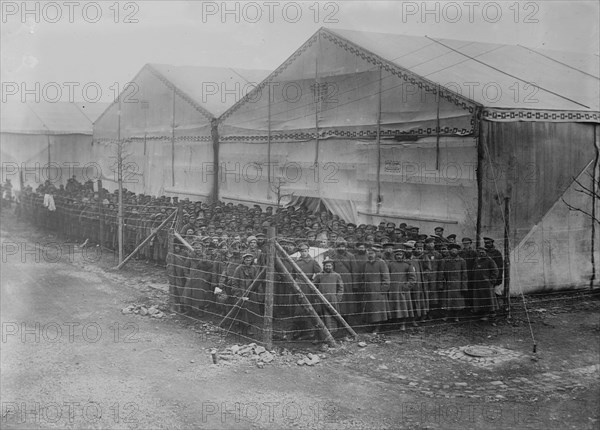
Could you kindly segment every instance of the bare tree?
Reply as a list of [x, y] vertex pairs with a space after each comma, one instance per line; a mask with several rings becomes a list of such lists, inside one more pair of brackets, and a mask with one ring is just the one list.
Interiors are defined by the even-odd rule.
[[277, 208], [281, 207], [281, 200], [287, 197], [292, 198], [294, 197], [294, 193], [282, 193], [282, 186], [284, 186], [288, 183], [285, 180], [280, 177], [276, 178], [275, 182], [271, 182], [270, 184], [271, 190], [272, 191], [276, 194], [277, 202]]

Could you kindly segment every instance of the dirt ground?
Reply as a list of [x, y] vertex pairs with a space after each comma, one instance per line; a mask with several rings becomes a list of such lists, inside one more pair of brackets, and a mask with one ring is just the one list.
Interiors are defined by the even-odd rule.
[[[122, 312], [129, 304], [155, 305], [166, 310], [165, 271], [134, 261], [121, 271], [116, 271], [114, 254], [94, 248], [82, 249], [36, 229], [2, 211], [1, 319], [2, 323], [1, 368], [2, 429], [57, 428], [88, 429], [287, 428], [336, 429], [357, 428], [490, 429], [511, 428], [538, 429], [600, 429], [600, 345], [599, 298], [586, 292], [527, 297], [527, 315], [522, 300], [514, 298], [511, 320], [500, 319], [495, 326], [482, 322], [443, 323], [375, 337], [360, 333], [364, 348], [348, 340], [324, 353], [310, 343], [275, 343], [273, 362], [262, 365], [255, 356], [234, 356], [213, 365], [210, 351], [248, 342], [232, 336], [223, 338], [210, 322], [200, 322], [167, 313], [163, 319]], [[507, 361], [487, 365], [465, 355], [457, 348], [469, 345], [495, 346], [507, 350]], [[295, 363], [308, 352], [319, 354], [320, 362], [312, 366], [300, 366]], [[538, 351], [534, 355], [532, 334]]]

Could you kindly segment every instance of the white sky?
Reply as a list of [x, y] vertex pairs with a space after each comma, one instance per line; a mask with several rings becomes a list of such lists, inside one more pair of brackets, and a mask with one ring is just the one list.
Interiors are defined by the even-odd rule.
[[[68, 88], [63, 82], [77, 82], [80, 86], [74, 92], [75, 101], [82, 101], [81, 86], [91, 82], [98, 83], [103, 92], [102, 101], [112, 101], [112, 84], [116, 82], [123, 84], [132, 79], [145, 63], [162, 63], [178, 65], [223, 66], [274, 70], [321, 26], [359, 30], [525, 45], [529, 47], [582, 52], [598, 55], [600, 40], [600, 1], [546, 1], [480, 1], [432, 2], [393, 1], [269, 2], [227, 2], [227, 8], [240, 12], [221, 16], [223, 2], [202, 2], [150, 1], [122, 2], [118, 4], [119, 16], [115, 18], [115, 1], [98, 2], [74, 1], [71, 6], [60, 0], [50, 6], [43, 2], [30, 2], [28, 8], [34, 12], [23, 16], [22, 1], [2, 1], [1, 78], [3, 85], [3, 98], [11, 100], [4, 92], [6, 82], [26, 83], [30, 89], [34, 83], [56, 82], [64, 88], [63, 99], [67, 98]], [[101, 10], [101, 20], [92, 24], [97, 11]], [[123, 22], [130, 12], [135, 23]], [[297, 8], [302, 10], [302, 16], [295, 22]], [[258, 7], [263, 11], [260, 19], [255, 19]], [[434, 11], [423, 17], [424, 8]], [[273, 11], [271, 23], [269, 17], [269, 7]], [[73, 14], [71, 23], [69, 15], [70, 6]]]

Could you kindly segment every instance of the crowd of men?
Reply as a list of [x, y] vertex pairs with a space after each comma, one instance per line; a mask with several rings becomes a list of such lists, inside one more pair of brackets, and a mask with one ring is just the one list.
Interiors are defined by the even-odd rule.
[[[298, 267], [350, 325], [366, 327], [375, 333], [393, 326], [405, 331], [407, 325], [416, 325], [429, 319], [491, 318], [499, 307], [494, 288], [502, 283], [503, 259], [492, 238], [484, 238], [485, 247], [474, 249], [472, 238], [464, 237], [459, 245], [455, 234], [445, 236], [443, 227], [436, 227], [431, 235], [421, 233], [418, 226], [383, 221], [378, 225], [354, 224], [326, 211], [313, 213], [302, 207], [265, 207], [220, 202], [210, 203], [175, 198], [137, 195], [124, 189], [124, 250], [128, 255], [153, 232], [154, 238], [137, 252], [136, 257], [150, 263], [166, 266], [171, 288], [173, 310], [192, 315], [226, 315], [241, 297], [243, 304], [233, 316], [237, 329], [251, 336], [261, 329], [264, 306], [264, 271], [267, 249], [266, 227], [275, 227], [278, 241], [289, 255], [294, 255], [295, 267], [286, 259], [281, 259], [330, 331], [336, 332], [336, 321], [312, 289], [297, 272]], [[20, 194], [16, 211], [40, 226], [54, 230], [71, 240], [88, 245], [94, 244], [113, 250], [117, 250], [117, 192], [95, 191], [92, 181], [82, 184], [72, 177], [65, 186], [56, 187], [48, 181], [34, 190], [27, 186]], [[313, 337], [316, 333], [313, 321], [300, 304], [301, 300], [283, 273], [276, 273], [274, 317], [283, 322], [283, 331], [293, 337]], [[180, 215], [164, 228], [156, 231], [169, 215], [178, 209]], [[181, 240], [174, 236], [173, 231], [179, 232]]]

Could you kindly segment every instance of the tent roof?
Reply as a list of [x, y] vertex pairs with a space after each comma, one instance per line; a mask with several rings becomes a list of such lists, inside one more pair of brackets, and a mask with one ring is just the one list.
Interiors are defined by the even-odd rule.
[[423, 78], [459, 93], [484, 107], [506, 109], [536, 109], [579, 111], [600, 111], [600, 81], [598, 56], [567, 52], [535, 50], [517, 45], [496, 44], [435, 38], [334, 29], [320, 29], [372, 53], [384, 60]]
[[192, 102], [215, 117], [219, 116], [267, 77], [270, 71], [235, 68], [187, 66], [178, 66], [159, 64], [148, 64], [144, 66], [165, 79], [167, 85], [171, 84], [190, 98]]
[[43, 101], [38, 103], [30, 102], [23, 103], [17, 102], [11, 102], [3, 103], [0, 112], [0, 131], [7, 133], [32, 134], [77, 134], [92, 135], [92, 124], [98, 113], [106, 108], [107, 103], [82, 103], [60, 102], [52, 103]]

